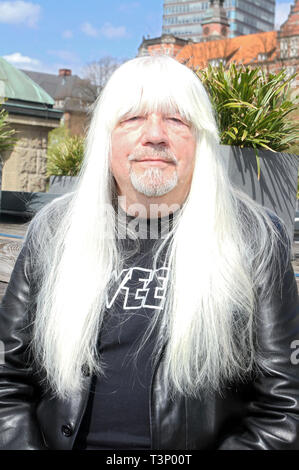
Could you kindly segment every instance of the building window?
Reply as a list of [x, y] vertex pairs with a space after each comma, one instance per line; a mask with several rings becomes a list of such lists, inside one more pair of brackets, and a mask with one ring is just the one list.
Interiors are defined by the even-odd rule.
[[288, 78], [292, 75], [296, 73], [296, 67], [294, 66], [287, 66], [286, 69], [286, 78]]
[[265, 53], [259, 53], [258, 56], [258, 60], [259, 62], [264, 61], [267, 59], [267, 54]]
[[294, 57], [298, 55], [298, 45], [297, 38], [291, 38], [290, 43], [290, 57]]
[[210, 60], [209, 59], [209, 64], [214, 67], [216, 67], [220, 65], [221, 62], [225, 67], [226, 63], [226, 59], [222, 58], [215, 58]]
[[281, 58], [285, 58], [288, 57], [288, 42], [285, 38], [284, 40], [281, 40], [280, 45], [280, 54]]
[[64, 100], [56, 100], [55, 103], [55, 107], [58, 108], [63, 108], [64, 106]]

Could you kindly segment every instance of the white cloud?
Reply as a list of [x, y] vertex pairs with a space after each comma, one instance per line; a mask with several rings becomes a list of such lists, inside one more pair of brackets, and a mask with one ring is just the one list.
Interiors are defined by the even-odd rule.
[[17, 52], [12, 54], [3, 56], [3, 58], [12, 64], [17, 67], [30, 66], [35, 66], [40, 65], [40, 61], [36, 59], [31, 58], [27, 56], [23, 56], [20, 52]]
[[275, 28], [279, 30], [280, 25], [285, 22], [290, 12], [290, 6], [295, 2], [291, 1], [285, 1], [287, 2], [276, 3], [275, 18]]
[[100, 31], [101, 31], [101, 34], [109, 39], [125, 37], [127, 36], [126, 26], [120, 26], [116, 27], [114, 26], [110, 23], [105, 23], [102, 27]]
[[97, 37], [99, 33], [99, 31], [95, 28], [88, 22], [86, 22], [81, 25], [81, 31], [88, 36], [95, 37]]
[[[59, 69], [66, 67], [65, 61], [61, 62], [51, 63], [44, 63], [36, 59], [31, 58], [27, 56], [24, 56], [19, 52], [8, 55], [2, 57], [19, 69], [38, 72], [48, 73], [58, 75]], [[80, 75], [82, 70], [83, 64], [76, 59], [76, 63], [67, 64], [67, 68], [69, 65], [73, 74]]]
[[73, 37], [73, 32], [70, 30], [65, 30], [64, 32], [63, 30], [62, 36], [63, 38], [70, 39]]
[[14, 24], [18, 24], [23, 23], [30, 27], [35, 27], [40, 17], [41, 9], [40, 5], [29, 2], [23, 1], [0, 1], [0, 22], [3, 23]]

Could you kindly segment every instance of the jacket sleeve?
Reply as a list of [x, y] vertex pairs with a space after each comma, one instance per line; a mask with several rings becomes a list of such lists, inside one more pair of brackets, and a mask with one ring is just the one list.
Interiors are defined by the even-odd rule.
[[219, 449], [224, 450], [299, 450], [299, 316], [298, 291], [289, 253], [285, 251], [281, 253], [285, 258], [286, 267], [281, 284], [276, 281], [274, 293], [268, 300], [260, 301], [257, 313], [257, 336], [263, 367], [262, 371], [252, 385], [252, 398], [247, 407], [245, 417], [233, 434], [226, 437], [220, 444]]
[[30, 285], [28, 273], [29, 255], [26, 243], [22, 248], [15, 265], [6, 292], [0, 307], [0, 345], [1, 349], [0, 364], [0, 449], [11, 450], [40, 450], [46, 448], [44, 441], [39, 428], [36, 416], [36, 405], [39, 399], [39, 389], [30, 359], [29, 349], [30, 341]]

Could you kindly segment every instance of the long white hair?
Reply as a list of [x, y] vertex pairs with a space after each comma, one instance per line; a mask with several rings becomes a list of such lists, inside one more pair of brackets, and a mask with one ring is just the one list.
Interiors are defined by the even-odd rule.
[[210, 102], [201, 82], [190, 69], [165, 55], [130, 60], [117, 69], [96, 102], [86, 144], [86, 153], [76, 190], [48, 205], [35, 216], [28, 231], [27, 242], [33, 257], [34, 313], [32, 347], [36, 363], [54, 393], [63, 398], [82, 390], [82, 366], [86, 365], [92, 373], [104, 374], [97, 347], [106, 306], [106, 298], [114, 271], [120, 272], [124, 261], [115, 236], [116, 212], [113, 203], [115, 196], [115, 186], [109, 163], [112, 130], [125, 114], [156, 111], [177, 112], [191, 123], [197, 139], [195, 168], [189, 194], [163, 246], [156, 253], [153, 264], [157, 263], [162, 248], [167, 248], [166, 261], [170, 269], [165, 307], [154, 314], [147, 335], [159, 324], [160, 337], [165, 338], [164, 374], [171, 391], [194, 395], [207, 390], [220, 390], [225, 382], [244, 378], [259, 365], [258, 345], [255, 339], [255, 314], [259, 295], [271, 295], [277, 271], [272, 271], [278, 262], [280, 232], [267, 212], [259, 205], [232, 185], [224, 168], [218, 142], [218, 131]]

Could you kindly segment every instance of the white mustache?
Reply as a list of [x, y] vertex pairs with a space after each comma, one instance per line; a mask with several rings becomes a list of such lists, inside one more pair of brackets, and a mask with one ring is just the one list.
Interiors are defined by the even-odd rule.
[[145, 159], [145, 158], [160, 159], [171, 162], [177, 165], [177, 159], [174, 154], [170, 150], [166, 149], [154, 149], [149, 147], [148, 149], [142, 149], [136, 150], [131, 153], [128, 158], [129, 161], [139, 161]]

